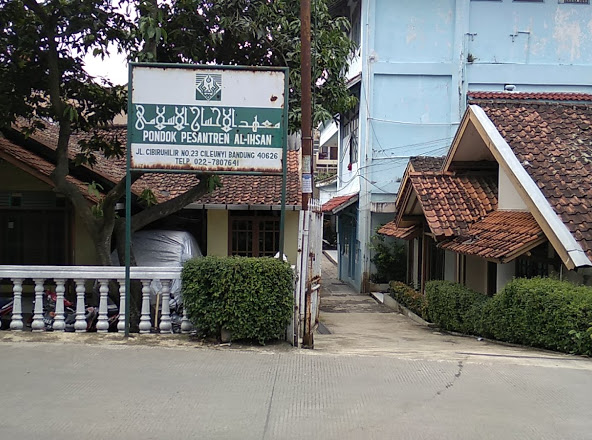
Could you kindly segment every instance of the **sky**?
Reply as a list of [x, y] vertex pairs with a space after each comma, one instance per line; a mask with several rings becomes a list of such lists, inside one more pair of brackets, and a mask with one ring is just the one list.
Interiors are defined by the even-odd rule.
[[105, 77], [109, 79], [116, 85], [125, 85], [128, 80], [128, 64], [124, 54], [117, 54], [115, 48], [111, 46], [110, 55], [103, 60], [99, 57], [94, 57], [90, 54], [85, 57], [85, 69], [90, 75], [95, 76]]

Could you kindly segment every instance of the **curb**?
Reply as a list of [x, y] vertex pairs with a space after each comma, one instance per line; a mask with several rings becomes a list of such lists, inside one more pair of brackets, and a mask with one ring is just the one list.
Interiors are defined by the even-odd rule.
[[384, 296], [384, 305], [385, 305], [393, 310], [398, 312], [406, 316], [410, 319], [418, 324], [431, 328], [437, 328], [436, 324], [428, 322], [404, 306], [399, 303], [387, 293]]
[[335, 265], [338, 265], [338, 262], [334, 259], [332, 255], [327, 252], [328, 251], [323, 250], [323, 254], [329, 261]]

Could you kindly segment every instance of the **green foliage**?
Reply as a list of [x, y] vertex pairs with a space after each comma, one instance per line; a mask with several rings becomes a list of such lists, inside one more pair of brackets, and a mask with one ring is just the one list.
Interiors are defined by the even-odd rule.
[[219, 257], [204, 257], [188, 261], [183, 268], [182, 277], [182, 292], [186, 309], [190, 320], [204, 335], [219, 337], [222, 328], [229, 330], [234, 339], [247, 339], [256, 340], [262, 344], [269, 340], [282, 338], [293, 311], [293, 272], [290, 265], [277, 259], [267, 258]]
[[515, 279], [485, 305], [483, 312], [483, 325], [484, 335], [505, 341], [566, 352], [592, 355], [592, 289], [584, 286], [577, 286], [568, 282], [545, 278], [535, 278], [531, 279]]
[[103, 217], [104, 213], [103, 208], [104, 203], [104, 198], [101, 192], [103, 190], [103, 186], [93, 181], [87, 185], [87, 189], [89, 194], [98, 200], [97, 204], [91, 206], [91, 213], [95, 218], [99, 218]]
[[389, 284], [389, 293], [398, 303], [404, 306], [422, 318], [427, 319], [427, 308], [428, 308], [426, 296], [404, 283], [399, 281], [391, 281]]
[[373, 252], [371, 259], [376, 268], [376, 273], [372, 274], [370, 278], [372, 282], [379, 283], [384, 283], [392, 281], [405, 281], [407, 268], [406, 248], [405, 245], [388, 238], [383, 235], [375, 233], [371, 238], [370, 248]]
[[[294, 132], [300, 128], [301, 111], [300, 26], [300, 3], [292, 0], [216, 0], [177, 0], [159, 5], [160, 23], [146, 23], [147, 18], [140, 21], [139, 35], [145, 39], [154, 34], [158, 61], [166, 62], [214, 63], [227, 65], [276, 66], [289, 67], [289, 131]], [[348, 59], [356, 48], [345, 32], [350, 26], [345, 18], [332, 18], [328, 11], [328, 0], [312, 0], [312, 31], [311, 54], [313, 101], [313, 117], [315, 125], [327, 120], [336, 114], [352, 108], [356, 101], [347, 88], [345, 74]], [[158, 40], [156, 32], [162, 30], [164, 38]]]
[[138, 61], [151, 62], [157, 61], [156, 56], [156, 47], [160, 44], [166, 44], [168, 35], [163, 26], [168, 9], [168, 2], [159, 7], [157, 0], [138, 0], [137, 4], [139, 12], [138, 26], [136, 30], [136, 34], [140, 43], [141, 50], [135, 54]]
[[516, 279], [507, 284], [501, 292], [490, 298], [460, 285], [445, 281], [430, 281], [426, 286], [429, 318], [444, 329], [480, 335], [503, 341], [577, 354], [592, 355], [592, 288], [583, 286], [577, 286], [568, 282], [547, 278], [535, 278], [531, 279]]
[[139, 198], [145, 206], [149, 207], [154, 205], [158, 203], [157, 199], [155, 195], [151, 189], [147, 188], [145, 188], [140, 195]]
[[92, 77], [85, 72], [82, 57], [88, 53], [104, 54], [108, 46], [114, 42], [121, 50], [129, 46], [131, 20], [115, 3], [108, 0], [81, 0], [75, 1], [51, 0], [40, 2], [33, 0], [13, 0], [8, 2], [0, 2], [0, 57], [0, 125], [8, 126], [18, 117], [46, 117], [71, 127], [71, 130], [89, 130], [96, 126], [109, 122], [126, 107], [126, 88], [114, 86], [104, 79], [101, 84], [92, 81]]
[[222, 188], [222, 183], [220, 177], [216, 175], [212, 175], [205, 177], [208, 179], [207, 182], [207, 189], [208, 193], [210, 193], [214, 191], [218, 188]]
[[450, 330], [470, 334], [480, 334], [481, 330], [481, 310], [490, 298], [487, 295], [473, 291], [462, 285], [448, 281], [431, 281], [426, 284], [425, 291], [428, 305], [427, 308], [430, 320], [446, 330]]

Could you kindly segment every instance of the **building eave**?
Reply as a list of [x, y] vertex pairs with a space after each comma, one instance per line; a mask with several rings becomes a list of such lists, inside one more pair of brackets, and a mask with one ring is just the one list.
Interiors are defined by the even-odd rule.
[[[500, 166], [504, 169], [516, 190], [525, 202], [528, 208], [555, 249], [560, 256], [565, 266], [570, 270], [581, 267], [592, 266], [591, 262], [582, 248], [556, 213], [537, 185], [520, 163], [511, 148], [481, 107], [473, 104], [469, 106], [463, 118], [462, 126], [464, 131], [469, 120], [473, 123], [480, 135]], [[454, 155], [452, 150], [446, 161], [445, 170], [449, 166]]]

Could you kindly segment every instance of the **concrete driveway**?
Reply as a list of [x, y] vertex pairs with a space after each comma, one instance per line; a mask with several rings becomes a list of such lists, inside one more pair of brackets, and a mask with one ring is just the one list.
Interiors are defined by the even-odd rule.
[[320, 352], [361, 355], [382, 355], [408, 359], [430, 359], [458, 361], [471, 359], [507, 362], [534, 365], [581, 365], [586, 358], [479, 339], [475, 337], [451, 335], [419, 324], [380, 303], [373, 296], [357, 293], [349, 286], [338, 280], [337, 266], [323, 255], [322, 269], [321, 310], [320, 321], [331, 334], [315, 334], [315, 350]]

